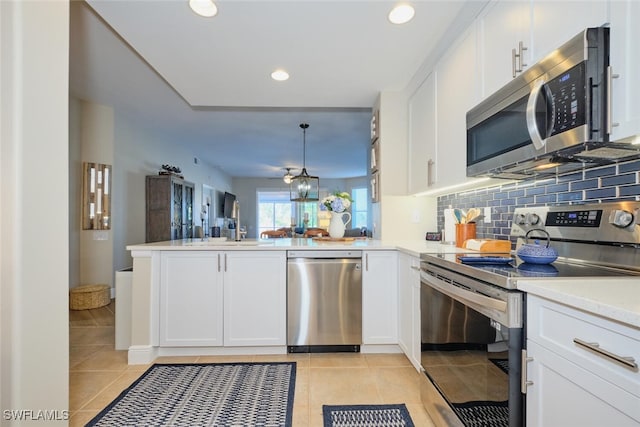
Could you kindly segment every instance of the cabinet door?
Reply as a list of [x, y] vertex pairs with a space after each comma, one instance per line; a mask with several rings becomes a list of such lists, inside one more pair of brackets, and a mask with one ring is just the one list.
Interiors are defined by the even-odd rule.
[[[531, 427], [560, 426], [637, 426], [640, 421], [640, 412], [637, 399], [609, 382], [530, 340], [527, 340], [527, 356], [532, 359], [527, 365], [527, 379], [532, 382], [527, 389], [526, 402], [526, 426]], [[633, 408], [635, 414], [622, 412], [619, 408], [619, 403], [624, 403], [627, 408]]]
[[[491, 3], [479, 18], [479, 45], [481, 50], [480, 54], [482, 67], [482, 98], [492, 94], [514, 78], [514, 74], [520, 67], [521, 63], [530, 65], [531, 36], [530, 31], [530, 1], [518, 0], [501, 0]], [[519, 45], [522, 42], [524, 48], [522, 61], [513, 57], [513, 49], [519, 50]]]
[[223, 296], [222, 275], [219, 271], [220, 254], [216, 252], [162, 252], [161, 257], [160, 294], [160, 346], [221, 346], [223, 342], [222, 338], [223, 328]]
[[434, 177], [436, 164], [436, 152], [435, 148], [436, 140], [436, 73], [432, 72], [412, 96], [409, 101], [409, 168], [408, 185], [410, 194], [428, 190]]
[[420, 309], [419, 288], [420, 284], [419, 267], [420, 260], [405, 253], [398, 253], [398, 312], [399, 316], [398, 331], [398, 341], [401, 348], [416, 369], [420, 370]]
[[364, 267], [362, 289], [362, 295], [363, 301], [362, 305], [363, 319], [362, 324], [363, 344], [398, 344], [398, 321], [397, 262], [397, 251], [365, 251], [363, 255]]
[[462, 184], [468, 181], [466, 174], [466, 114], [478, 101], [478, 91], [476, 35], [476, 27], [474, 23], [464, 34], [445, 56], [437, 66], [437, 88], [436, 92], [437, 106], [437, 156], [435, 185], [439, 188], [455, 184]]
[[232, 251], [224, 253], [224, 299], [225, 303], [224, 328], [224, 346], [247, 346], [286, 345], [286, 257], [283, 251]]
[[[606, 1], [580, 0], [547, 1], [534, 0], [533, 5], [533, 16], [532, 21], [533, 43], [531, 55], [532, 64], [537, 62], [556, 49], [586, 28], [603, 26], [608, 20], [608, 5]], [[572, 18], [567, 19], [568, 15]]]
[[640, 2], [636, 0], [611, 1], [610, 60], [612, 72], [619, 77], [612, 79], [612, 130], [611, 139], [615, 141], [635, 136], [640, 134], [640, 78], [640, 51], [637, 44], [640, 39], [640, 26], [638, 22], [640, 15]]

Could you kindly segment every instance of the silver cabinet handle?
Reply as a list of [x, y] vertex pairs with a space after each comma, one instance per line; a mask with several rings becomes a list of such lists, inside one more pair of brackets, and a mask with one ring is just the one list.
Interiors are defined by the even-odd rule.
[[368, 257], [368, 253], [366, 253], [365, 256], [365, 271], [369, 271], [368, 265], [369, 267]]
[[217, 254], [217, 271], [219, 272], [221, 271], [220, 254]]
[[420, 267], [416, 266], [412, 266], [414, 265], [410, 266], [411, 269], [419, 271], [421, 270]]
[[227, 255], [225, 252], [224, 257], [224, 272], [227, 272]]
[[431, 159], [429, 159], [427, 163], [427, 186], [429, 187], [433, 185], [432, 173], [433, 171], [433, 166], [435, 162]]
[[528, 387], [534, 384], [534, 382], [527, 379], [528, 373], [527, 374], [528, 363], [534, 360], [533, 358], [527, 356], [527, 352], [524, 348], [521, 352], [521, 393], [526, 394]]
[[515, 78], [518, 73], [522, 72], [527, 64], [524, 63], [524, 51], [528, 49], [528, 48], [524, 46], [523, 41], [519, 41], [518, 46], [518, 50], [512, 48], [512, 77]]
[[633, 357], [620, 356], [615, 354], [600, 347], [600, 345], [596, 342], [587, 342], [578, 338], [574, 338], [573, 341], [576, 344], [588, 350], [592, 351], [621, 365], [636, 371], [638, 370], [638, 366]]
[[524, 63], [524, 51], [528, 48], [524, 46], [523, 41], [520, 41], [518, 45], [518, 52], [517, 56], [519, 60], [519, 67], [518, 72], [522, 72], [527, 64]]

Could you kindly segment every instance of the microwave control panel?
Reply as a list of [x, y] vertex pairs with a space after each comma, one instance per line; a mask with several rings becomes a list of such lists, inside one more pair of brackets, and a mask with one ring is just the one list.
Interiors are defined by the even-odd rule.
[[585, 112], [586, 98], [585, 64], [582, 62], [549, 82], [545, 86], [545, 90], [551, 109], [550, 113], [551, 123], [549, 136], [551, 136], [586, 124], [586, 116]]

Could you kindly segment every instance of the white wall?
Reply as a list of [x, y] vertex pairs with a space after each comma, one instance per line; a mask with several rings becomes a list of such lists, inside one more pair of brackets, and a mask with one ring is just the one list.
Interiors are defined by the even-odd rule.
[[[114, 113], [111, 107], [88, 102], [80, 101], [80, 152], [81, 162], [77, 164], [70, 164], [70, 174], [74, 173], [80, 185], [75, 190], [82, 192], [82, 162], [95, 162], [113, 166], [114, 154]], [[82, 230], [79, 222], [71, 225], [73, 229], [80, 229], [80, 283], [75, 284], [70, 282], [70, 286], [81, 284], [108, 284], [113, 289], [114, 285], [113, 274], [113, 257], [114, 253], [113, 230]], [[82, 208], [81, 206], [82, 196], [76, 202], [74, 209], [79, 212]]]
[[[68, 410], [68, 347], [69, 216], [68, 191], [68, 123], [69, 3], [65, 1], [42, 1], [18, 2], [2, 1], [0, 5], [0, 198], [0, 341], [0, 407], [3, 425], [67, 425], [63, 411]], [[20, 422], [6, 420], [4, 410], [21, 409], [58, 411], [58, 421], [27, 420]]]
[[[231, 191], [231, 178], [222, 171], [203, 162], [193, 163], [198, 154], [185, 151], [178, 142], [151, 128], [143, 127], [132, 117], [111, 107], [88, 102], [70, 96], [69, 137], [70, 208], [69, 227], [70, 256], [69, 261], [70, 274], [69, 287], [87, 283], [106, 283], [114, 287], [115, 271], [132, 266], [132, 259], [126, 245], [141, 243], [145, 241], [145, 175], [156, 175], [164, 163], [180, 167], [186, 180], [195, 184], [194, 207], [194, 217], [198, 217], [201, 202], [203, 183], [220, 191]], [[112, 229], [108, 231], [81, 230], [80, 218], [82, 181], [82, 161], [93, 161], [113, 165], [112, 184]], [[108, 240], [95, 240], [96, 237], [105, 235]]]
[[231, 178], [219, 169], [200, 161], [194, 165], [194, 157], [199, 157], [199, 153], [194, 153], [184, 149], [179, 142], [152, 128], [141, 127], [135, 119], [124, 112], [115, 110], [113, 191], [112, 197], [113, 237], [114, 251], [112, 275], [117, 270], [132, 266], [131, 254], [126, 249], [127, 245], [145, 242], [145, 175], [156, 175], [164, 163], [180, 167], [186, 180], [195, 184], [194, 207], [194, 218], [199, 218], [199, 209], [202, 203], [202, 189], [203, 183], [219, 191], [231, 191]]

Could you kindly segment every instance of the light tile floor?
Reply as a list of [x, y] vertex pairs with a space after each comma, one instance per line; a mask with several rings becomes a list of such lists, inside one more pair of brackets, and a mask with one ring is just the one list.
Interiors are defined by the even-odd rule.
[[[322, 404], [380, 404], [405, 403], [416, 426], [434, 426], [420, 402], [419, 375], [404, 355], [330, 353], [332, 354], [314, 354], [234, 356], [178, 357], [160, 357], [155, 362], [196, 363], [237, 362], [297, 361], [297, 369], [294, 401], [293, 426], [322, 427]], [[109, 305], [95, 310], [70, 311], [70, 426], [83, 426], [114, 399], [147, 369], [150, 365], [127, 365], [127, 351], [114, 351], [115, 341], [115, 301]]]

